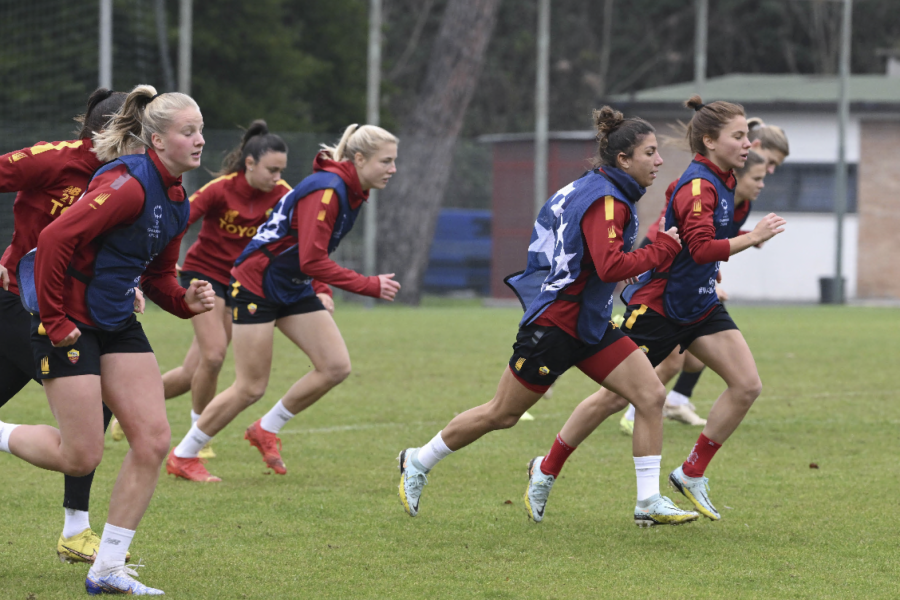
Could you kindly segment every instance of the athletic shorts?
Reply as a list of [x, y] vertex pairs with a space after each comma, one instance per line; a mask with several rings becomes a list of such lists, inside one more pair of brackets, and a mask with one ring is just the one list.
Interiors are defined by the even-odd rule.
[[281, 304], [267, 300], [248, 291], [232, 279], [231, 302], [233, 323], [238, 324], [251, 324], [268, 323], [287, 316], [310, 313], [322, 310], [326, 310], [320, 299], [315, 295], [291, 304]]
[[42, 325], [38, 316], [31, 316], [31, 347], [37, 376], [42, 379], [83, 375], [100, 375], [100, 357], [105, 354], [128, 353], [153, 353], [152, 348], [143, 330], [141, 324], [133, 314], [124, 327], [112, 332], [102, 330], [73, 321], [81, 331], [81, 335], [73, 346], [54, 348]]
[[16, 294], [0, 288], [0, 407], [31, 380], [38, 380], [33, 361], [30, 340], [31, 316], [21, 303], [20, 297]]
[[538, 393], [543, 393], [566, 371], [573, 366], [577, 367], [599, 384], [629, 355], [637, 349], [636, 345], [624, 335], [618, 327], [611, 323], [600, 342], [592, 345], [570, 335], [558, 327], [532, 324], [519, 329], [509, 364], [510, 371], [524, 387]]
[[182, 287], [186, 289], [190, 287], [191, 282], [195, 280], [202, 280], [210, 283], [217, 297], [223, 298], [226, 306], [231, 306], [231, 301], [228, 292], [229, 286], [201, 273], [194, 271], [180, 271], [180, 283]]
[[680, 344], [682, 354], [697, 338], [723, 331], [739, 329], [723, 305], [719, 304], [702, 320], [686, 325], [676, 323], [644, 305], [628, 305], [621, 330], [646, 354], [654, 367], [661, 363]]

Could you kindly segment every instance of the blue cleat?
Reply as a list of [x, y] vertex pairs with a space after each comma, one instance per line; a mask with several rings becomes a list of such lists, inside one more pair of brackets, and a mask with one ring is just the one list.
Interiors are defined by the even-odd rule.
[[398, 460], [401, 474], [401, 480], [399, 486], [399, 497], [407, 513], [413, 518], [418, 514], [419, 500], [423, 488], [427, 483], [426, 470], [416, 459], [418, 448], [408, 448], [400, 453]]
[[145, 565], [138, 564], [136, 565], [125, 565], [109, 572], [105, 575], [101, 576], [92, 569], [89, 572], [85, 582], [86, 591], [90, 595], [112, 594], [133, 595], [164, 595], [164, 591], [146, 586], [134, 579], [138, 574], [134, 569]]
[[669, 475], [669, 482], [671, 487], [682, 494], [691, 501], [699, 512], [711, 520], [716, 521], [721, 518], [719, 513], [708, 498], [709, 487], [708, 478], [704, 477], [696, 478], [692, 478], [685, 475], [681, 465]]
[[527, 513], [532, 520], [536, 522], [541, 522], [543, 518], [546, 505], [550, 492], [555, 481], [555, 477], [551, 475], [546, 475], [539, 469], [544, 457], [536, 457], [529, 463], [528, 468], [529, 483], [524, 496], [524, 500]]

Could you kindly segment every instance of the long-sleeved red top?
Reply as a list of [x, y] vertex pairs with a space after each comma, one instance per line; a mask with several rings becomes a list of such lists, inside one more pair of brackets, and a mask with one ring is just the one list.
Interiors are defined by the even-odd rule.
[[[377, 276], [365, 276], [337, 264], [328, 256], [328, 248], [339, 209], [338, 197], [331, 190], [320, 190], [298, 200], [294, 210], [292, 226], [297, 232], [297, 238], [288, 235], [277, 243], [268, 246], [270, 253], [277, 255], [294, 244], [298, 244], [300, 270], [315, 280], [314, 287], [317, 293], [328, 292], [327, 285], [332, 285], [350, 292], [378, 298], [380, 294], [380, 282]], [[350, 209], [357, 209], [368, 197], [368, 192], [363, 192], [354, 164], [349, 161], [333, 161], [319, 154], [314, 159], [313, 172], [326, 171], [339, 175], [346, 184]], [[265, 297], [261, 278], [269, 259], [261, 252], [256, 252], [233, 269], [231, 274], [246, 289], [255, 295]]]
[[[646, 237], [652, 242], [656, 240], [660, 221], [664, 222], [666, 213], [671, 196], [679, 180], [675, 179], [668, 187], [665, 193], [665, 203], [662, 209], [660, 216], [648, 230]], [[749, 213], [751, 206], [751, 202], [742, 200], [736, 197], [735, 200], [734, 221], [739, 222], [746, 218]], [[748, 232], [745, 230], [740, 230], [738, 234], [741, 235]]]
[[14, 231], [11, 243], [4, 252], [0, 262], [10, 273], [9, 291], [19, 294], [15, 273], [19, 260], [28, 252], [37, 246], [38, 237], [42, 230], [72, 205], [87, 187], [93, 172], [102, 165], [92, 151], [92, 140], [80, 140], [52, 142], [41, 142], [31, 147], [9, 153], [0, 157], [0, 192], [18, 192], [13, 205]]
[[[629, 252], [624, 251], [623, 233], [631, 218], [630, 212], [626, 204], [608, 197], [604, 200], [598, 200], [587, 210], [582, 220], [581, 227], [586, 246], [581, 265], [581, 272], [574, 282], [565, 288], [565, 294], [578, 295], [583, 291], [593, 266], [603, 282], [617, 282], [640, 274], [664, 262], [670, 262], [678, 252], [680, 248], [677, 242], [667, 235], [661, 236], [655, 243]], [[556, 301], [549, 306], [535, 322], [539, 325], [555, 325], [570, 335], [577, 338], [577, 325], [581, 304], [576, 302]]]
[[245, 172], [241, 171], [213, 179], [190, 197], [191, 208], [189, 225], [203, 217], [203, 222], [197, 239], [188, 251], [182, 268], [187, 271], [199, 272], [227, 286], [230, 280], [230, 272], [236, 259], [257, 232], [257, 228], [265, 222], [273, 207], [292, 188], [281, 179], [269, 193], [254, 188], [248, 183]]
[[[101, 235], [110, 230], [128, 226], [137, 220], [143, 210], [145, 197], [141, 184], [131, 176], [123, 184], [120, 178], [127, 175], [127, 168], [122, 164], [93, 179], [83, 198], [71, 206], [62, 216], [46, 227], [39, 237], [35, 268], [36, 285], [41, 312], [41, 321], [52, 343], [57, 343], [66, 337], [75, 327], [66, 316], [87, 325], [93, 325], [85, 298], [85, 285], [66, 272], [70, 265], [77, 271], [89, 277], [93, 276], [93, 263], [102, 244]], [[175, 267], [179, 254], [182, 231], [165, 248], [146, 268], [141, 279], [142, 288], [147, 296], [164, 309], [180, 318], [191, 318], [194, 314], [184, 301], [185, 291], [175, 278]], [[147, 152], [162, 176], [164, 186], [170, 199], [177, 202], [186, 201], [180, 179], [170, 175], [152, 148]]]
[[[675, 194], [671, 200], [682, 243], [686, 246], [693, 260], [700, 265], [720, 261], [727, 261], [730, 256], [730, 243], [728, 239], [715, 240], [714, 211], [719, 201], [715, 186], [701, 178], [700, 185], [684, 185]], [[666, 285], [666, 279], [653, 279], [634, 294], [630, 304], [644, 304], [660, 314], [665, 315], [662, 298]], [[723, 171], [702, 155], [697, 154], [693, 159], [704, 164], [732, 190], [735, 186], [735, 179], [732, 171]], [[657, 272], [668, 272], [674, 259], [674, 255], [657, 268]]]

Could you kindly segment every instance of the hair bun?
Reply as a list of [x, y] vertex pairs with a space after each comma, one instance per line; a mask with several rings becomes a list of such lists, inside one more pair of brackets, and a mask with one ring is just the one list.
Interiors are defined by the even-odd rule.
[[261, 119], [257, 119], [252, 122], [248, 128], [245, 135], [245, 139], [259, 135], [265, 135], [269, 133], [266, 120]]
[[706, 106], [699, 95], [695, 94], [688, 99], [684, 104], [686, 108], [690, 108], [696, 111], [700, 110]]

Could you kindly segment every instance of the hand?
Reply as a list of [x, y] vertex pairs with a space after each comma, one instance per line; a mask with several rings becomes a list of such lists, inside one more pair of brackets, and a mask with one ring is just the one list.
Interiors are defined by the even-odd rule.
[[636, 277], [630, 277], [624, 280], [625, 285], [630, 285], [635, 284], [639, 281], [639, 276], [634, 276]]
[[719, 300], [719, 301], [723, 302], [727, 301], [729, 297], [727, 292], [724, 289], [717, 285], [716, 288], [716, 293]]
[[329, 314], [333, 314], [335, 309], [334, 300], [330, 295], [324, 293], [320, 293], [316, 295], [322, 303]]
[[196, 314], [207, 312], [214, 308], [216, 295], [210, 283], [202, 280], [193, 280], [186, 291], [184, 299], [190, 310]]
[[77, 326], [74, 326], [74, 329], [64, 338], [58, 343], [52, 344], [55, 347], [65, 347], [69, 346], [74, 345], [81, 335], [81, 333]]
[[8, 270], [2, 265], [0, 265], [0, 282], [2, 282], [2, 286], [4, 290], [8, 290], [9, 280]]
[[721, 269], [717, 271], [716, 278], [716, 283], [721, 283], [722, 281], [722, 273]]
[[135, 313], [143, 314], [145, 309], [145, 299], [143, 293], [139, 287], [135, 287], [134, 310]]
[[757, 223], [750, 235], [754, 236], [755, 244], [753, 245], [758, 245], [772, 238], [776, 235], [783, 232], [786, 220], [773, 213], [769, 213]]
[[400, 283], [393, 280], [395, 273], [385, 274], [378, 275], [380, 286], [380, 293], [379, 298], [385, 300], [392, 301], [401, 287]]
[[176, 263], [175, 267], [176, 275], [180, 274], [182, 270], [182, 266]]

